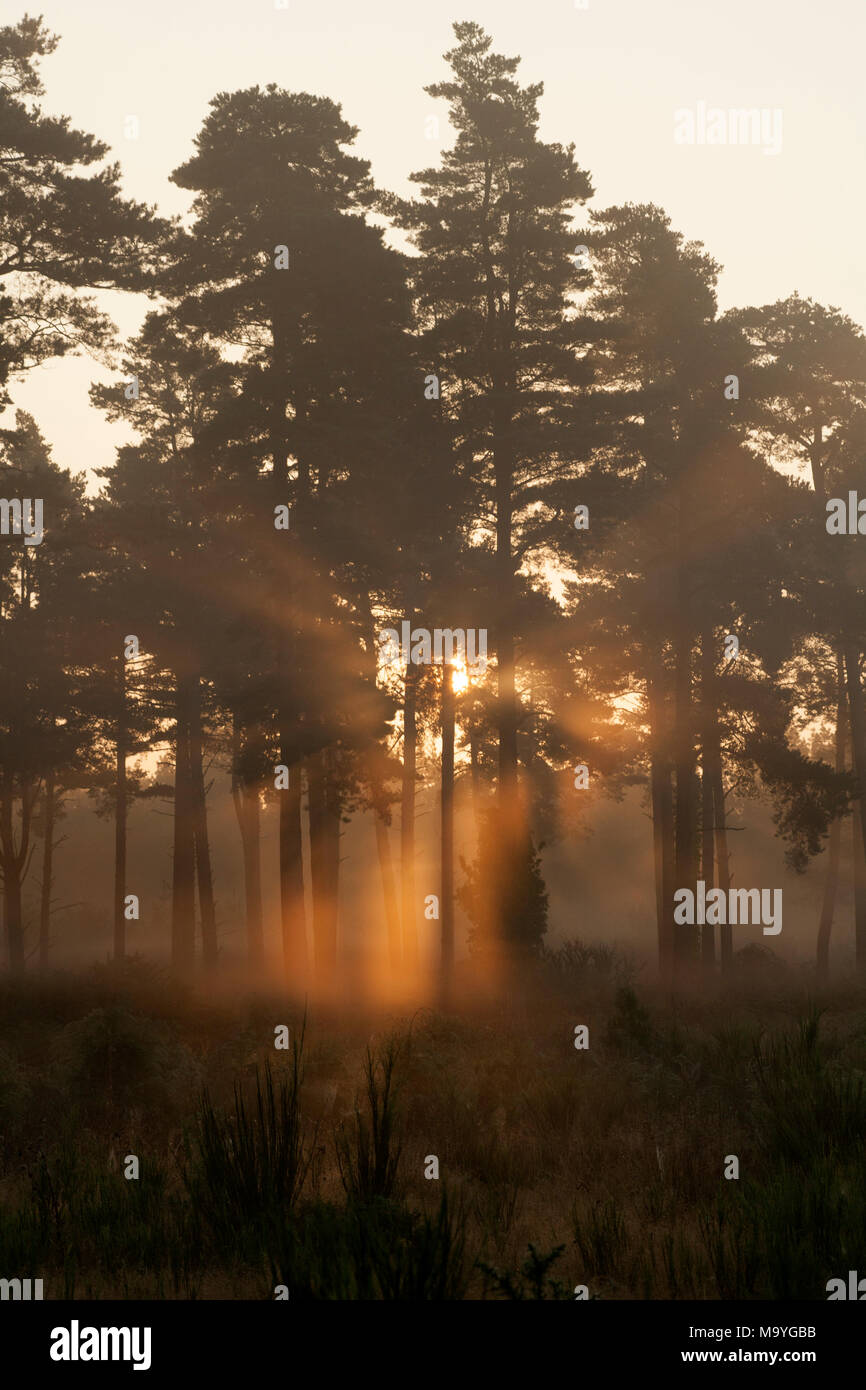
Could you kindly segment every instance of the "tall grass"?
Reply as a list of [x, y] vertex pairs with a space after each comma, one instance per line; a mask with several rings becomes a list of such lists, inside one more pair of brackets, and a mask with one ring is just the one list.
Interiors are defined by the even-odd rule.
[[343, 1208], [319, 1201], [302, 1206], [282, 1230], [269, 1260], [273, 1285], [284, 1284], [293, 1300], [338, 1300], [435, 1301], [463, 1299], [472, 1273], [472, 1261], [467, 1252], [465, 1220], [460, 1209], [454, 1210], [445, 1191], [433, 1214], [409, 1211], [402, 1203], [382, 1198], [362, 1203], [350, 1200]]
[[288, 1072], [275, 1080], [268, 1060], [262, 1069], [255, 1065], [255, 1098], [248, 1100], [241, 1085], [235, 1084], [233, 1113], [224, 1114], [215, 1109], [206, 1091], [201, 1098], [194, 1140], [194, 1161], [183, 1167], [184, 1184], [195, 1205], [217, 1239], [225, 1246], [243, 1245], [245, 1232], [257, 1236], [269, 1224], [292, 1210], [304, 1185], [315, 1149], [316, 1131], [309, 1132], [302, 1118], [300, 1105], [303, 1080], [303, 1054], [305, 1030], [293, 1038], [291, 1063]]
[[344, 1126], [337, 1129], [334, 1137], [336, 1157], [342, 1185], [349, 1199], [362, 1202], [381, 1197], [391, 1197], [397, 1188], [402, 1142], [398, 1136], [397, 1085], [396, 1071], [401, 1050], [399, 1043], [393, 1038], [388, 1040], [376, 1055], [367, 1047], [365, 1062], [365, 1082], [363, 1103], [355, 1108], [354, 1122], [348, 1133]]
[[[0, 1275], [44, 1278], [47, 1297], [272, 1297], [276, 1284], [288, 1284], [292, 1299], [444, 1300], [460, 1298], [573, 1299], [575, 1283], [586, 1283], [591, 1298], [824, 1299], [826, 1281], [861, 1266], [866, 1242], [866, 1189], [862, 1181], [862, 1142], [866, 1127], [862, 1009], [849, 995], [823, 1016], [782, 998], [681, 1002], [673, 1014], [664, 1000], [612, 982], [612, 989], [580, 1007], [592, 1026], [593, 1052], [579, 1055], [570, 1045], [575, 1009], [554, 995], [516, 1028], [504, 1017], [432, 1019], [414, 1031], [411, 1054], [398, 1036], [373, 1051], [348, 1030], [317, 1036], [317, 1069], [340, 1097], [360, 1061], [357, 1105], [326, 1148], [305, 1113], [303, 1028], [285, 1065], [258, 1063], [242, 1083], [231, 1080], [261, 1044], [265, 1022], [212, 1020], [204, 1009], [154, 1022], [127, 996], [123, 1012], [93, 989], [84, 991], [77, 1021], [72, 991], [52, 987], [45, 1016], [32, 982], [0, 1022]], [[432, 1150], [440, 1159], [442, 1182], [425, 1181], [423, 1157]], [[184, 1131], [192, 1081], [209, 1076]], [[140, 1178], [126, 1181], [121, 1169], [127, 1152], [140, 1159]], [[722, 1176], [727, 1154], [740, 1158], [739, 1180]]]

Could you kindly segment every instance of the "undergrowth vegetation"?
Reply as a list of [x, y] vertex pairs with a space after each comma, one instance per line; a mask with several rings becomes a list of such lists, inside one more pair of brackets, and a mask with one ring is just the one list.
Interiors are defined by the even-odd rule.
[[[510, 1010], [335, 1022], [296, 1016], [279, 1000], [256, 999], [224, 1006], [177, 992], [146, 967], [0, 985], [0, 1270], [5, 1278], [43, 1277], [47, 1297], [272, 1298], [281, 1285], [293, 1299], [574, 1299], [579, 1288], [591, 1299], [825, 1299], [826, 1281], [862, 1264], [866, 1233], [862, 1153], [866, 1122], [866, 1009], [858, 993], [813, 998], [795, 981], [720, 986], [675, 1005], [635, 983], [635, 971], [617, 952], [575, 944], [543, 958], [531, 990]], [[274, 1049], [274, 1026], [289, 1024], [289, 1050]], [[589, 1027], [589, 1048], [574, 1048], [574, 1027]], [[132, 1155], [140, 1161], [138, 1178], [125, 1177]]]

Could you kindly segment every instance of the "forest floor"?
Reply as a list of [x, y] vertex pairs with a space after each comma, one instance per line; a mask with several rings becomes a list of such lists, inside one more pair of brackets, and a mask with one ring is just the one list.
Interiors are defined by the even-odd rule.
[[[311, 1009], [304, 1031], [300, 1011], [264, 994], [218, 1003], [174, 986], [165, 973], [144, 963], [0, 982], [0, 1278], [43, 1278], [46, 1298], [275, 1298], [360, 1299], [661, 1299], [796, 1298], [826, 1300], [826, 1282], [862, 1265], [866, 1243], [866, 989], [853, 985], [816, 991], [806, 976], [756, 965], [672, 1002], [635, 981], [627, 958], [615, 949], [571, 944], [542, 963], [519, 1001], [508, 1007], [343, 1019]], [[275, 1027], [289, 1025], [290, 1049], [275, 1048]]]

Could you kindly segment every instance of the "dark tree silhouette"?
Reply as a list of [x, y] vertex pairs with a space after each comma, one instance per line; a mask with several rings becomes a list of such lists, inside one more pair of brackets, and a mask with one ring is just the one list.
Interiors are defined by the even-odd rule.
[[44, 91], [38, 71], [39, 60], [54, 51], [59, 39], [44, 28], [41, 18], [25, 17], [17, 25], [0, 27], [0, 389], [12, 371], [19, 372], [51, 358], [84, 349], [97, 354], [111, 342], [112, 323], [82, 290], [112, 288], [140, 290], [150, 284], [161, 262], [160, 246], [169, 226], [145, 206], [123, 198], [119, 190], [120, 166], [110, 163], [87, 175], [80, 170], [103, 162], [109, 148], [104, 143], [70, 126], [69, 118], [44, 115], [37, 101]]
[[491, 39], [478, 24], [455, 24], [456, 46], [446, 55], [454, 78], [426, 88], [430, 96], [446, 98], [456, 139], [439, 166], [412, 175], [422, 192], [419, 202], [391, 200], [385, 204], [401, 225], [409, 229], [420, 256], [413, 268], [413, 284], [430, 372], [438, 377], [445, 407], [456, 427], [459, 460], [474, 482], [476, 523], [485, 529], [495, 558], [487, 597], [494, 627], [497, 668], [501, 863], [489, 890], [501, 893], [497, 913], [504, 942], [520, 928], [507, 916], [521, 895], [508, 880], [523, 861], [527, 828], [518, 785], [518, 732], [521, 718], [516, 675], [517, 575], [532, 543], [531, 508], [534, 484], [545, 475], [563, 438], [564, 420], [573, 418], [572, 392], [584, 377], [574, 346], [578, 333], [568, 313], [570, 296], [587, 278], [575, 264], [571, 214], [592, 192], [589, 177], [575, 164], [573, 147], [542, 143], [538, 137], [540, 84], [521, 87], [514, 77], [520, 61], [491, 52]]

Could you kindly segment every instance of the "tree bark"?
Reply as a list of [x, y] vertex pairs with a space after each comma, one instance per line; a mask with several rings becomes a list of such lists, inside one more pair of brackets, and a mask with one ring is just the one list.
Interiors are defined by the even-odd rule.
[[245, 919], [248, 958], [251, 965], [259, 968], [264, 962], [261, 874], [260, 835], [260, 803], [258, 786], [249, 777], [243, 765], [242, 725], [239, 713], [235, 710], [232, 717], [232, 798], [241, 839], [244, 877]]
[[0, 836], [2, 840], [2, 857], [4, 900], [4, 921], [6, 932], [9, 968], [12, 973], [19, 973], [24, 970], [25, 962], [21, 898], [20, 864], [15, 850], [13, 836], [13, 799], [10, 785], [4, 776], [0, 800]]
[[195, 675], [190, 684], [189, 723], [189, 760], [193, 831], [202, 941], [202, 956], [205, 970], [216, 969], [218, 952], [214, 891], [207, 819], [206, 793], [203, 763], [203, 737], [201, 707], [201, 687], [199, 675]]
[[[702, 740], [701, 745], [701, 876], [708, 891], [715, 886], [714, 863], [715, 839], [715, 803], [713, 781], [714, 760], [718, 750], [718, 732], [716, 708], [716, 680], [713, 623], [706, 623], [702, 632], [701, 653]], [[701, 955], [705, 970], [712, 972], [715, 964], [715, 936], [712, 924], [705, 924], [701, 930]]]
[[333, 748], [325, 749], [324, 861], [325, 875], [324, 883], [326, 908], [323, 937], [323, 959], [326, 969], [327, 978], [333, 989], [337, 984], [339, 904], [339, 878], [340, 848], [342, 833], [342, 810], [337, 777], [337, 757]]
[[[676, 596], [673, 592], [672, 564], [681, 562], [682, 542], [678, 531], [675, 556], [663, 552], [647, 565], [645, 584], [647, 597], [645, 625], [644, 662], [650, 734], [650, 773], [659, 968], [660, 980], [665, 989], [673, 991], [675, 982], [676, 926], [673, 919], [675, 882], [675, 833], [672, 742], [671, 733], [671, 682], [665, 658], [672, 627], [671, 618]], [[658, 450], [656, 421], [645, 414], [642, 432], [645, 463], [648, 471], [655, 467], [653, 456]], [[650, 381], [642, 380], [642, 388], [646, 393]], [[665, 433], [670, 434], [670, 424], [667, 420]], [[672, 441], [666, 439], [666, 453]]]
[[242, 788], [241, 797], [244, 807], [245, 833], [243, 839], [243, 850], [246, 914], [248, 957], [251, 964], [258, 967], [264, 963], [264, 944], [261, 869], [261, 807], [259, 787], [254, 782], [245, 782]]
[[404, 681], [404, 728], [401, 801], [401, 875], [403, 954], [404, 964], [408, 974], [414, 977], [418, 967], [418, 944], [415, 872], [415, 818], [417, 739], [416, 701], [417, 697], [417, 668], [407, 663]]
[[[854, 844], [855, 862], [860, 859], [860, 873], [866, 873], [866, 838], [862, 833], [862, 816], [863, 800], [866, 795], [866, 707], [860, 673], [860, 652], [856, 643], [846, 643], [844, 658], [854, 770], [859, 786], [858, 808], [861, 826], [861, 834]], [[856, 920], [855, 953], [858, 972], [866, 974], [866, 924], [861, 913]]]
[[[685, 497], [681, 495], [679, 515], [679, 560], [677, 576], [673, 750], [676, 781], [675, 814], [675, 871], [677, 888], [688, 888], [695, 892], [697, 879], [696, 766], [691, 689], [692, 632], [690, 619], [689, 574], [685, 556], [686, 547], [685, 530], [688, 509]], [[697, 959], [698, 925], [673, 923], [675, 962], [684, 965]]]
[[393, 979], [398, 979], [402, 960], [400, 918], [389, 830], [384, 814], [376, 808], [374, 814], [377, 854], [382, 884], [383, 898], [387, 931], [389, 963]]
[[492, 914], [495, 934], [494, 951], [498, 961], [497, 969], [504, 967], [506, 974], [512, 974], [518, 962], [514, 951], [520, 924], [514, 920], [517, 907], [524, 899], [520, 877], [525, 871], [525, 840], [528, 833], [518, 778], [518, 709], [516, 679], [515, 606], [515, 566], [513, 552], [513, 512], [514, 460], [511, 436], [513, 418], [514, 382], [512, 373], [501, 367], [494, 375], [493, 404], [493, 455], [496, 515], [496, 545], [495, 570], [498, 593], [496, 635], [497, 681], [498, 775], [497, 832], [499, 851], [495, 879], [489, 888], [494, 906]]
[[178, 674], [176, 689], [174, 827], [172, 891], [172, 967], [183, 977], [191, 977], [195, 962], [195, 851], [189, 746], [190, 677], [185, 674]]
[[287, 982], [296, 992], [305, 988], [309, 981], [310, 964], [307, 945], [301, 810], [301, 763], [284, 730], [281, 742], [281, 761], [288, 769], [289, 787], [279, 793], [279, 867], [282, 945]]
[[[701, 778], [701, 808], [702, 824], [701, 847], [701, 876], [707, 892], [715, 886], [714, 875], [714, 800], [712, 782], [704, 769]], [[704, 968], [709, 973], [713, 973], [715, 965], [715, 935], [713, 925], [706, 922], [701, 928], [701, 957]]]
[[126, 766], [127, 752], [126, 709], [126, 657], [122, 651], [118, 657], [118, 713], [115, 738], [115, 843], [114, 866], [114, 922], [113, 951], [115, 962], [125, 958], [126, 930], [124, 911], [126, 890], [127, 852], [127, 815], [128, 811]]
[[56, 785], [53, 771], [47, 776], [45, 787], [44, 836], [40, 900], [39, 959], [40, 969], [47, 969], [49, 963], [50, 939], [51, 898], [53, 882], [53, 859], [56, 801]]
[[[719, 746], [718, 755], [714, 760], [712, 777], [716, 834], [716, 857], [718, 884], [728, 903], [731, 883], [729, 850], [728, 849], [726, 819], [726, 802], [724, 790], [721, 754]], [[723, 972], [729, 971], [733, 965], [732, 925], [726, 921], [720, 928], [720, 964]]]
[[[388, 944], [388, 956], [392, 978], [396, 981], [399, 976], [402, 960], [400, 908], [397, 895], [390, 835], [388, 801], [381, 771], [382, 751], [377, 741], [372, 739], [366, 757], [371, 802], [374, 818], [378, 862], [380, 870]], [[366, 653], [367, 675], [372, 689], [376, 688], [378, 674], [376, 654], [376, 638], [371, 597], [368, 590], [362, 590], [358, 596], [358, 608], [366, 629]]]
[[[280, 761], [288, 770], [289, 787], [280, 792], [278, 833], [281, 936], [287, 985], [297, 993], [307, 988], [310, 966], [307, 944], [302, 840], [301, 779], [303, 752], [298, 735], [298, 712], [289, 693], [289, 674], [297, 663], [298, 614], [296, 610], [299, 581], [298, 535], [296, 524], [287, 536], [274, 532], [271, 615], [277, 678]], [[271, 315], [273, 389], [270, 404], [270, 441], [274, 505], [288, 504], [289, 478], [289, 452], [286, 429], [287, 393], [284, 385], [288, 379], [290, 343], [288, 326], [282, 308], [277, 307]], [[309, 473], [302, 448], [298, 457], [297, 514], [302, 523], [309, 489]], [[297, 405], [294, 425], [297, 433], [302, 417], [302, 410]]]
[[[836, 817], [830, 825], [827, 867], [817, 941], [816, 969], [818, 982], [825, 985], [829, 977], [829, 948], [838, 884], [842, 826], [841, 817]], [[846, 735], [845, 722], [845, 694], [844, 671], [842, 657], [837, 654], [837, 701], [835, 743], [835, 772], [844, 772]]]
[[441, 757], [441, 894], [440, 910], [441, 932], [440, 994], [441, 1004], [447, 1007], [451, 1000], [453, 987], [454, 945], [454, 757], [455, 735], [455, 701], [451, 668], [443, 661], [442, 672], [441, 715], [442, 750]]
[[331, 769], [329, 749], [325, 746], [309, 757], [307, 763], [311, 860], [311, 880], [313, 907], [314, 969], [319, 988], [330, 992], [336, 984], [337, 941], [337, 904], [340, 822], [339, 812], [335, 812], [335, 791]]
[[16, 847], [13, 822], [14, 800], [14, 785], [11, 778], [3, 774], [0, 783], [0, 854], [4, 891], [4, 914], [10, 972], [14, 974], [23, 972], [26, 964], [22, 895], [23, 883], [30, 865], [30, 838], [33, 808], [38, 796], [38, 783], [24, 783], [21, 790], [21, 829], [19, 842]]
[[864, 862], [864, 823], [861, 800], [854, 803], [852, 822], [852, 832], [854, 903], [855, 933], [855, 957], [859, 962], [866, 954], [866, 862]]
[[14, 974], [23, 972], [25, 967], [25, 958], [22, 909], [22, 888], [19, 865], [15, 864], [5, 871], [4, 882], [4, 911], [7, 936], [8, 956], [10, 971]]
[[499, 755], [499, 795], [508, 823], [513, 815], [518, 770], [515, 647], [513, 631], [514, 565], [512, 553], [513, 463], [509, 434], [511, 427], [511, 385], [504, 381], [494, 387], [494, 464], [496, 515], [496, 569], [498, 590], [497, 651]]
[[312, 965], [316, 979], [320, 981], [323, 970], [321, 938], [324, 930], [323, 921], [324, 865], [323, 860], [324, 822], [324, 781], [321, 763], [322, 755], [321, 750], [307, 757], [306, 768], [310, 853], [310, 883], [312, 903]]
[[862, 700], [862, 687], [857, 674], [852, 681], [852, 672], [859, 672], [859, 653], [854, 646], [846, 651], [845, 662], [849, 720], [854, 768], [862, 793], [854, 803], [852, 819], [852, 840], [855, 942], [855, 965], [859, 974], [866, 974], [866, 830], [863, 813], [863, 793], [866, 788], [866, 778], [862, 778], [858, 764], [855, 737], [855, 724], [863, 725]]
[[650, 772], [659, 964], [660, 976], [666, 985], [671, 985], [673, 966], [673, 923], [672, 910], [674, 889], [673, 858], [673, 799], [672, 774], [668, 750], [668, 722], [664, 686], [665, 670], [660, 652], [655, 647], [648, 655], [647, 698], [650, 728]]
[[476, 827], [476, 836], [480, 826], [481, 808], [481, 783], [479, 738], [477, 730], [473, 727], [470, 732], [470, 753], [472, 804]]

